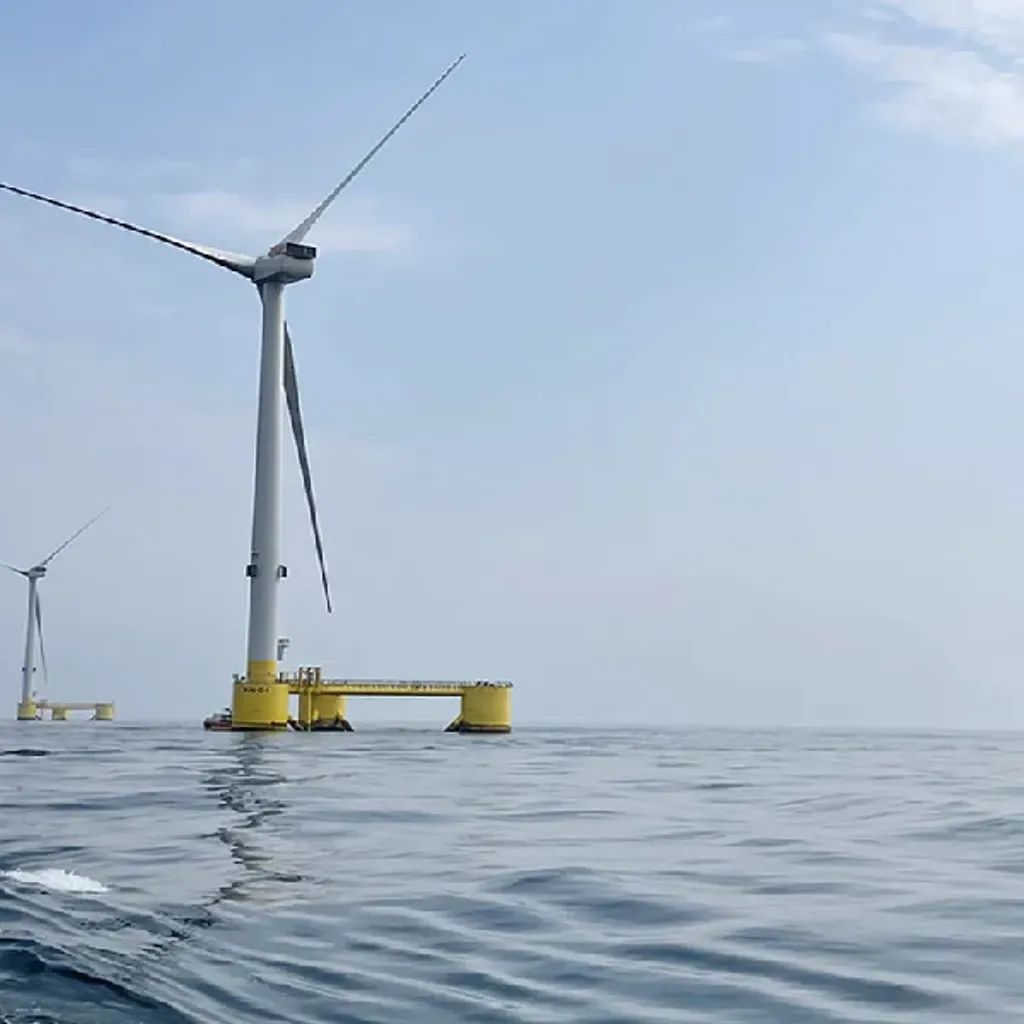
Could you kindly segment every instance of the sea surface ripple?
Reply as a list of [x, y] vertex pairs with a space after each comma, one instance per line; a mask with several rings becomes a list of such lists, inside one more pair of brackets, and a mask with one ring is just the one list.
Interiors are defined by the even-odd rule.
[[119, 724], [0, 724], [0, 1021], [4, 1024], [239, 1024], [243, 1022], [778, 1022], [796, 1024], [1007, 1021], [1024, 1019], [1024, 740], [1018, 736], [695, 731], [518, 731], [510, 737], [461, 737], [412, 728], [325, 735], [252, 736]]

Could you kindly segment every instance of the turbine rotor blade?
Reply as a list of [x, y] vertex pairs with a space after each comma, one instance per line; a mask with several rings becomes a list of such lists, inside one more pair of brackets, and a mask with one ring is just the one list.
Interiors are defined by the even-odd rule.
[[6, 183], [0, 182], [0, 190], [24, 197], [93, 219], [160, 242], [192, 254], [217, 265], [251, 279], [255, 258], [232, 253], [178, 239], [111, 216]]
[[41, 562], [39, 564], [40, 567], [45, 567], [72, 542], [109, 510], [111, 506], [109, 505], [82, 526]]
[[302, 242], [311, 229], [338, 196], [367, 165], [370, 161], [454, 71], [467, 55], [461, 54], [406, 112], [367, 154], [312, 212], [312, 213], [270, 250], [271, 253], [290, 242]]
[[293, 350], [287, 323], [284, 324], [284, 386], [287, 408], [291, 422], [314, 539], [324, 595], [328, 613], [332, 613], [332, 607], [322, 541], [320, 532], [304, 430], [302, 421]]
[[41, 665], [43, 672], [44, 687], [48, 684], [48, 672], [43, 633], [40, 599], [38, 589], [35, 592], [35, 610], [34, 608], [39, 644]]
[[9, 570], [15, 573], [23, 576], [27, 578], [28, 574], [27, 571], [5, 563], [0, 563], [0, 566]]

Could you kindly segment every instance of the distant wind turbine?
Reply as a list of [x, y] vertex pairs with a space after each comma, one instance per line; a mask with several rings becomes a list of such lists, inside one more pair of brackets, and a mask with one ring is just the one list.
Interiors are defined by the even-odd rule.
[[330, 595], [302, 421], [291, 338], [284, 316], [284, 287], [312, 276], [317, 249], [304, 243], [306, 236], [338, 196], [465, 58], [464, 53], [447, 69], [309, 215], [261, 257], [241, 255], [189, 242], [0, 181], [0, 189], [106, 223], [183, 250], [239, 275], [256, 284], [262, 304], [261, 358], [256, 439], [251, 555], [245, 572], [250, 581], [247, 675], [235, 683], [232, 702], [232, 725], [242, 729], [282, 729], [288, 726], [288, 690], [277, 683], [277, 583], [286, 576], [286, 567], [280, 564], [281, 391], [283, 387], [298, 456], [327, 609], [331, 611]]
[[[35, 717], [32, 694], [32, 677], [34, 672], [35, 642], [38, 635], [40, 657], [45, 685], [47, 678], [47, 669], [38, 583], [46, 575], [51, 562], [90, 526], [109, 510], [109, 505], [75, 532], [41, 561], [29, 568], [23, 569], [4, 563], [0, 563], [5, 568], [26, 578], [28, 582], [28, 607], [22, 678], [22, 687], [19, 717]], [[32, 708], [31, 716], [27, 713]]]

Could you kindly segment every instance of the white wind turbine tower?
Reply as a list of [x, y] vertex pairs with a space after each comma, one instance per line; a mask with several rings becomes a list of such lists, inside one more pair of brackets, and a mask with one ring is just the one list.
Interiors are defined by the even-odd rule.
[[43, 636], [41, 609], [38, 588], [39, 581], [46, 575], [51, 562], [90, 526], [109, 510], [109, 505], [86, 523], [42, 560], [29, 568], [23, 569], [4, 563], [0, 563], [5, 568], [28, 579], [27, 623], [22, 674], [21, 698], [18, 709], [18, 720], [35, 719], [36, 711], [32, 688], [32, 679], [34, 671], [35, 647], [37, 632], [40, 656], [45, 681], [47, 677], [47, 669]]
[[232, 727], [261, 730], [287, 728], [288, 688], [277, 684], [277, 585], [287, 572], [280, 559], [281, 392], [283, 388], [295, 441], [314, 538], [327, 609], [331, 610], [330, 596], [303, 429], [290, 334], [284, 316], [284, 287], [312, 276], [317, 249], [303, 241], [334, 200], [465, 58], [464, 54], [454, 61], [352, 170], [301, 223], [260, 257], [236, 254], [189, 242], [0, 181], [0, 189], [104, 222], [183, 250], [254, 282], [262, 302], [262, 332], [253, 501], [251, 556], [245, 572], [250, 581], [247, 674], [235, 683], [232, 702]]

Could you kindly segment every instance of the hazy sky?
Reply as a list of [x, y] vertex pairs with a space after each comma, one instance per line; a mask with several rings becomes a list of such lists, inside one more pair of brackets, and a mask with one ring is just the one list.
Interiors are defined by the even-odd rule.
[[[258, 253], [297, 222], [458, 53], [468, 60], [348, 191], [310, 238], [322, 249], [314, 279], [288, 290], [288, 303], [336, 609], [325, 614], [293, 450], [287, 447], [283, 632], [293, 640], [288, 664], [321, 664], [331, 677], [513, 678], [516, 722], [1024, 726], [1024, 241], [1024, 0], [786, 0], [782, 3], [554, 0], [395, 2], [253, 2], [34, 0], [8, 9], [0, 39], [0, 177], [214, 246]], [[231, 673], [244, 669], [259, 306], [251, 285], [185, 254], [12, 196], [0, 196], [1, 560], [29, 565], [109, 501], [114, 509], [56, 562], [42, 589], [52, 697], [117, 700], [122, 718], [198, 717], [228, 702]], [[21, 663], [25, 585], [0, 578], [0, 656], [7, 710], [13, 717]], [[351, 704], [355, 725], [387, 715], [447, 722], [452, 706]]]

